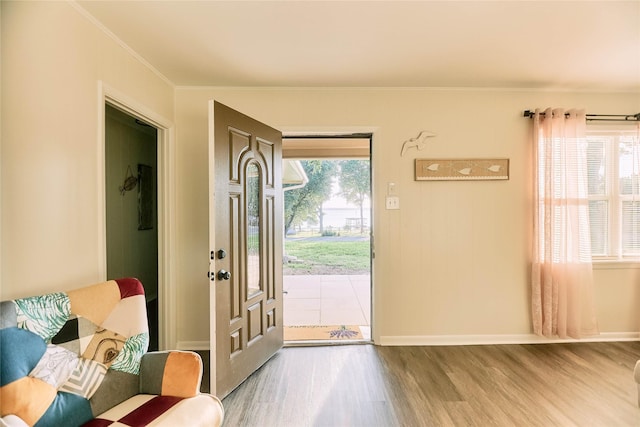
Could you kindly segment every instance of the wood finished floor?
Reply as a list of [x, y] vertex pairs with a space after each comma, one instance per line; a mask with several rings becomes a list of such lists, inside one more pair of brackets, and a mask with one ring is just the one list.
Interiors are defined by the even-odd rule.
[[379, 347], [368, 345], [284, 348], [223, 401], [226, 413], [224, 427], [247, 426], [303, 427], [308, 426], [624, 426], [640, 426], [640, 410], [637, 406], [637, 392], [632, 370], [640, 355], [640, 342], [609, 343], [408, 347]]

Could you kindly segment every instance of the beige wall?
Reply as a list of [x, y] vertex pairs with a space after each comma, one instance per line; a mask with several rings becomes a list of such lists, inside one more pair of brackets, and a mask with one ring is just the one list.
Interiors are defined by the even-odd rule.
[[[415, 342], [440, 336], [527, 336], [530, 332], [528, 263], [530, 224], [530, 152], [526, 143], [531, 122], [522, 117], [522, 109], [551, 106], [582, 107], [593, 113], [631, 113], [640, 110], [640, 97], [636, 94], [564, 93], [488, 90], [360, 89], [259, 89], [177, 88], [176, 95], [178, 202], [178, 287], [182, 296], [179, 300], [178, 337], [186, 342], [207, 340], [206, 322], [208, 283], [203, 274], [207, 269], [207, 235], [202, 232], [207, 226], [207, 101], [213, 98], [284, 131], [320, 131], [364, 128], [374, 131], [373, 153], [375, 253], [374, 269], [375, 339], [384, 343]], [[637, 332], [640, 322], [640, 269], [622, 270], [596, 270], [599, 321], [603, 332]], [[414, 182], [414, 158], [431, 157], [508, 157], [511, 161], [510, 181], [458, 182]], [[425, 129], [439, 134], [424, 151], [411, 151], [400, 157], [402, 143]], [[387, 182], [396, 182], [402, 208], [396, 211], [383, 209]]]
[[102, 141], [98, 131], [99, 103], [98, 81], [102, 80], [109, 86], [168, 120], [173, 121], [174, 88], [144, 65], [75, 9], [70, 2], [3, 2], [1, 6], [2, 66], [2, 239], [0, 297], [5, 299], [86, 285], [103, 279], [104, 254], [101, 218], [103, 202], [99, 200], [102, 183]]
[[[175, 224], [174, 270], [177, 312], [177, 341], [188, 347], [208, 343], [208, 302], [207, 101], [214, 98], [283, 130], [332, 131], [363, 128], [374, 132], [375, 286], [375, 337], [382, 342], [432, 336], [522, 335], [530, 333], [527, 253], [529, 249], [529, 152], [526, 144], [529, 122], [521, 117], [522, 109], [541, 106], [578, 106], [597, 113], [626, 113], [640, 111], [639, 94], [564, 93], [475, 90], [364, 89], [229, 89], [173, 88], [66, 2], [5, 2], [1, 3], [2, 69], [2, 144], [1, 171], [2, 237], [0, 299], [5, 299], [79, 286], [102, 279], [104, 258], [101, 236], [101, 152], [99, 80], [176, 125]], [[599, 320], [604, 332], [636, 332], [640, 323], [640, 269], [596, 270]], [[417, 157], [510, 157], [512, 178], [506, 182], [414, 182], [412, 161]], [[402, 143], [425, 128], [438, 134], [425, 151], [399, 156]], [[383, 210], [387, 182], [395, 182], [402, 202], [400, 211]]]

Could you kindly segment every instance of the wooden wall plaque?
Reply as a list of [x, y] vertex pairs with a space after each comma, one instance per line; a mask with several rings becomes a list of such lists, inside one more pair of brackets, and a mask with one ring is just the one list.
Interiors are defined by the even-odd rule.
[[509, 180], [509, 159], [415, 159], [415, 181], [421, 181], [471, 180]]

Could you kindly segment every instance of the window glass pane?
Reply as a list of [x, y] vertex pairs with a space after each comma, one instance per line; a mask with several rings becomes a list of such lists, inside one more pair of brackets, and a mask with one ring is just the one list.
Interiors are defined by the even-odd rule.
[[640, 149], [637, 142], [634, 143], [632, 135], [624, 135], [620, 137], [619, 148], [619, 188], [620, 194], [626, 195], [635, 194], [640, 194], [639, 190], [640, 186]]
[[590, 201], [589, 204], [590, 226], [591, 238], [591, 245], [592, 255], [597, 255], [602, 256], [608, 254], [608, 243], [609, 239], [608, 232], [608, 202], [603, 200], [597, 201]]
[[610, 126], [595, 126], [589, 130], [588, 138], [587, 158], [590, 226], [592, 249], [592, 255], [616, 257], [623, 256], [640, 257], [640, 145], [639, 141], [640, 131], [635, 124], [631, 126], [623, 125], [617, 129]]
[[623, 255], [640, 255], [640, 201], [624, 201], [622, 204], [622, 251]]
[[587, 162], [588, 184], [588, 195], [602, 195], [606, 194], [607, 182], [607, 169], [605, 140], [599, 138], [590, 138], [587, 147]]

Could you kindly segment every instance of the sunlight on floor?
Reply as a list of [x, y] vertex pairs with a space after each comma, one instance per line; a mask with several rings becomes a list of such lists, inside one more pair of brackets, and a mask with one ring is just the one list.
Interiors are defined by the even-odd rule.
[[370, 288], [371, 284], [369, 275], [293, 275], [283, 277], [284, 305], [284, 326], [317, 325], [354, 325], [359, 326], [365, 340], [370, 340], [371, 335], [370, 330], [371, 296]]

